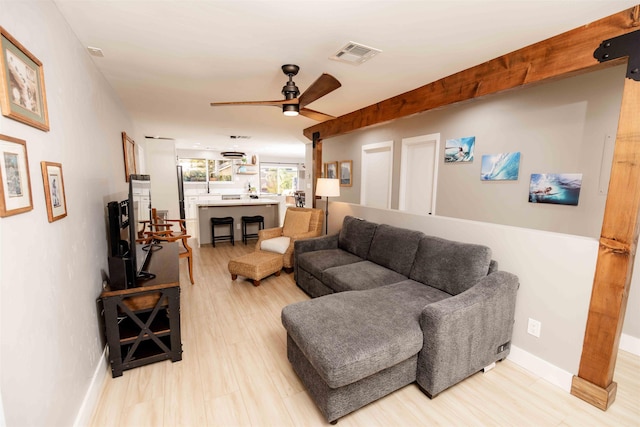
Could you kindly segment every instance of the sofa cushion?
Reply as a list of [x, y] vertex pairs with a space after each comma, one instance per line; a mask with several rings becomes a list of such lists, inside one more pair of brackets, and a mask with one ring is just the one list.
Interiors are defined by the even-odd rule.
[[263, 240], [260, 244], [260, 249], [266, 251], [278, 253], [283, 254], [286, 252], [290, 245], [290, 237], [280, 236], [282, 237], [277, 237], [269, 239]]
[[396, 283], [407, 279], [407, 277], [392, 270], [369, 261], [362, 261], [355, 263], [329, 268], [324, 271], [322, 275], [322, 280], [324, 284], [336, 292], [340, 292], [354, 290], [363, 290], [375, 288], [385, 285]]
[[308, 232], [311, 219], [311, 211], [303, 211], [287, 210], [283, 227], [283, 236], [291, 237], [300, 234]]
[[380, 224], [376, 229], [372, 240], [367, 259], [375, 263], [393, 270], [405, 276], [409, 276], [413, 263], [420, 241], [425, 235], [418, 231], [400, 228], [384, 224]]
[[296, 261], [299, 269], [304, 269], [319, 280], [323, 280], [323, 271], [332, 267], [345, 265], [363, 261], [363, 259], [349, 252], [339, 249], [326, 249], [317, 251], [303, 253], [296, 256]]
[[374, 223], [361, 219], [350, 216], [344, 216], [343, 223], [338, 239], [338, 247], [344, 250], [356, 255], [362, 259], [366, 259], [368, 254], [372, 238], [378, 225]]
[[423, 345], [423, 335], [419, 323], [419, 317], [424, 305], [450, 297], [445, 293], [410, 280], [399, 283], [365, 291], [344, 292], [288, 305], [282, 309], [282, 322], [289, 335], [295, 342], [329, 387], [336, 388], [352, 383], [403, 361], [418, 353]]
[[452, 295], [456, 295], [470, 288], [479, 280], [488, 274], [491, 257], [491, 249], [485, 246], [452, 241], [431, 236], [425, 236], [420, 243], [409, 278], [439, 289]]

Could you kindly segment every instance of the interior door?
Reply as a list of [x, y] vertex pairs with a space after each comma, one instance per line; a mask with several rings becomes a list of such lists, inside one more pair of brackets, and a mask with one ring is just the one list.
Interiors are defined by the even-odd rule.
[[362, 149], [361, 197], [360, 204], [371, 207], [389, 209], [391, 202], [392, 175], [393, 161], [393, 141], [364, 145]]
[[435, 214], [439, 148], [440, 134], [431, 134], [402, 139], [399, 209], [413, 213], [422, 214]]

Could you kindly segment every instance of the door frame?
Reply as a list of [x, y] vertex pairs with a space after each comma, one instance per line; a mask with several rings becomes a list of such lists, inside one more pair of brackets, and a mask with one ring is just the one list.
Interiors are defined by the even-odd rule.
[[393, 180], [393, 146], [394, 140], [362, 145], [361, 162], [362, 166], [361, 171], [361, 180], [360, 203], [361, 205], [366, 206], [366, 187], [367, 163], [365, 160], [368, 153], [376, 151], [387, 151], [390, 153], [389, 162], [389, 172], [388, 177], [389, 189], [386, 209], [390, 209], [391, 205], [391, 201]]
[[435, 143], [435, 150], [433, 162], [433, 178], [432, 197], [430, 211], [431, 216], [436, 214], [436, 202], [439, 159], [440, 133], [432, 133], [434, 134], [421, 135], [402, 139], [401, 154], [400, 179], [399, 196], [399, 204], [398, 209], [402, 211], [406, 211], [406, 196], [405, 192], [407, 184], [408, 174], [408, 163], [409, 147], [419, 145], [426, 145], [430, 143]]

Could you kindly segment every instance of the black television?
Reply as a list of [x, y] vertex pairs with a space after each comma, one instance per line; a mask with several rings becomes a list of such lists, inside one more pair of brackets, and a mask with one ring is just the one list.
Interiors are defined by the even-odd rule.
[[149, 175], [130, 175], [129, 184], [129, 193], [127, 199], [119, 202], [111, 202], [107, 205], [109, 224], [109, 256], [110, 288], [115, 289], [124, 289], [137, 286], [140, 280], [152, 278], [154, 274], [144, 271], [153, 248], [152, 244], [140, 244], [135, 241], [139, 238], [137, 233], [143, 230], [143, 226], [139, 221], [151, 220], [151, 204], [150, 179]]

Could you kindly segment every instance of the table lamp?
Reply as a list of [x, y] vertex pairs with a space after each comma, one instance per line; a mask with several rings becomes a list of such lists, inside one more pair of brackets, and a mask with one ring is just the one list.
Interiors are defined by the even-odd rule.
[[328, 197], [340, 197], [340, 183], [339, 179], [322, 178], [318, 178], [316, 188], [316, 195], [322, 197], [326, 197], [325, 218], [325, 234], [328, 234]]

